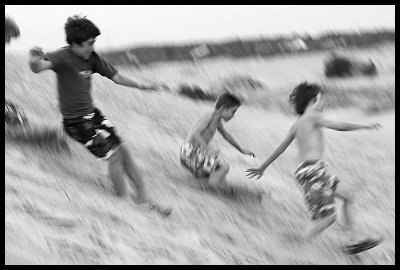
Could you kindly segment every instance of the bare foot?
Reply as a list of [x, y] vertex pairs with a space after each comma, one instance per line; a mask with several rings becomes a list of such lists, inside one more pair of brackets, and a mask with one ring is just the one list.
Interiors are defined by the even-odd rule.
[[157, 204], [149, 204], [149, 208], [148, 206], [149, 211], [156, 209], [158, 213], [165, 217], [170, 215], [171, 214], [173, 209], [171, 208], [165, 208]]
[[139, 204], [141, 204], [145, 206], [149, 211], [151, 211], [155, 209], [160, 214], [165, 217], [171, 214], [171, 213], [173, 209], [169, 207], [163, 208], [165, 207], [160, 206], [155, 200], [146, 196], [146, 197], [141, 196], [137, 196], [137, 200], [139, 201]]

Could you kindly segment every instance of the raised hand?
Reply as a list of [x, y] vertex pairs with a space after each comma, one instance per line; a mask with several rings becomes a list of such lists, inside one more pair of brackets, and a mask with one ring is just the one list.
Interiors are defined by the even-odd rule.
[[35, 46], [31, 48], [29, 52], [31, 57], [36, 57], [40, 58], [44, 56], [44, 53], [42, 48], [37, 46]]

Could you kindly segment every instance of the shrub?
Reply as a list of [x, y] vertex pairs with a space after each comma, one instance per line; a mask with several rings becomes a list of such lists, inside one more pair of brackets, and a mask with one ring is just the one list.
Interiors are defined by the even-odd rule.
[[370, 59], [370, 62], [368, 63], [362, 64], [360, 67], [360, 71], [362, 74], [370, 76], [375, 75], [377, 74], [377, 70], [375, 65]]
[[28, 120], [22, 108], [19, 106], [10, 101], [6, 100], [5, 101], [5, 124], [12, 126], [24, 125], [28, 125]]
[[353, 68], [352, 64], [350, 60], [344, 57], [334, 55], [334, 56], [325, 63], [325, 75], [328, 77], [344, 77], [351, 76], [352, 74], [352, 68]]
[[329, 60], [325, 64], [325, 75], [328, 77], [346, 77], [353, 76], [359, 74], [368, 76], [372, 76], [377, 74], [377, 70], [375, 64], [370, 59], [369, 62], [364, 62], [350, 59], [342, 56], [338, 56], [334, 53]]
[[67, 139], [63, 131], [58, 128], [49, 127], [41, 126], [6, 126], [5, 131], [5, 136], [6, 140], [16, 143], [40, 148], [42, 150], [47, 150], [52, 152], [63, 153], [70, 155], [70, 149], [68, 144]]
[[178, 92], [180, 95], [184, 95], [192, 99], [196, 100], [215, 101], [216, 97], [213, 95], [209, 93], [204, 92], [204, 90], [198, 86], [194, 85], [195, 86], [191, 86], [187, 84], [183, 84], [179, 86], [178, 91]]

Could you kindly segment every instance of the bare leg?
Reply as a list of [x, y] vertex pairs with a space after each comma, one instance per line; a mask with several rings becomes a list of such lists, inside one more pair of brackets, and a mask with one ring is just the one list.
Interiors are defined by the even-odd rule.
[[172, 208], [165, 207], [165, 208], [156, 203], [152, 197], [149, 194], [145, 183], [139, 169], [133, 159], [128, 148], [123, 144], [120, 146], [123, 158], [123, 167], [129, 177], [136, 188], [138, 198], [141, 204], [142, 203], [148, 204], [151, 209], [155, 209], [154, 208], [164, 215], [168, 215], [172, 212]]
[[122, 153], [123, 163], [123, 168], [129, 177], [131, 181], [134, 185], [136, 189], [138, 198], [141, 203], [147, 202], [150, 201], [150, 196], [149, 196], [141, 173], [135, 162], [134, 162], [129, 150], [126, 145], [122, 144], [121, 143], [120, 148]]
[[128, 195], [128, 186], [123, 174], [123, 163], [122, 152], [121, 154], [119, 147], [112, 155], [109, 160], [109, 171], [111, 179], [114, 185], [114, 187], [118, 196], [124, 197], [124, 196]]
[[349, 232], [349, 240], [351, 241], [355, 241], [359, 240], [360, 236], [360, 234], [356, 228], [355, 227], [355, 223], [354, 202], [354, 198], [355, 194], [351, 191], [340, 185], [339, 185], [337, 190], [335, 196], [343, 200], [343, 211], [345, 223], [347, 228]]
[[354, 198], [355, 196], [354, 191], [341, 186], [339, 186], [337, 190], [335, 195], [339, 198], [343, 200], [343, 210], [344, 218], [348, 231], [348, 239], [349, 243], [344, 248], [345, 253], [350, 254], [354, 254], [374, 247], [378, 245], [383, 241], [383, 237], [371, 237], [365, 234], [365, 230], [361, 230], [359, 224], [356, 229], [356, 222], [354, 202], [355, 202]]
[[230, 167], [228, 163], [226, 163], [222, 158], [217, 169], [210, 174], [209, 180], [209, 184], [214, 187], [216, 187], [222, 184], [226, 184], [226, 176], [230, 169]]
[[332, 215], [327, 217], [325, 217], [313, 223], [307, 227], [305, 235], [305, 239], [307, 240], [311, 239], [319, 234], [335, 222], [336, 217], [336, 213]]

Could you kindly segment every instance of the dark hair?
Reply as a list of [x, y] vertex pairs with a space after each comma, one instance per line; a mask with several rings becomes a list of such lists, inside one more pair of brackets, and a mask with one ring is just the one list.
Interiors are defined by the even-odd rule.
[[73, 16], [68, 18], [64, 28], [65, 30], [67, 43], [71, 45], [72, 43], [81, 44], [91, 38], [94, 38], [100, 35], [100, 31], [90, 20], [86, 19], [86, 16], [82, 17], [78, 15]]
[[242, 100], [234, 95], [228, 92], [223, 92], [223, 93], [219, 95], [217, 99], [215, 104], [215, 108], [218, 109], [224, 105], [225, 105], [226, 108], [230, 108], [232, 107], [239, 106], [242, 104]]
[[303, 114], [310, 101], [313, 99], [315, 99], [318, 94], [319, 93], [323, 93], [321, 88], [319, 85], [315, 84], [310, 84], [306, 82], [302, 82], [293, 89], [293, 91], [290, 96], [289, 101], [293, 104], [295, 105], [296, 112], [301, 115]]

